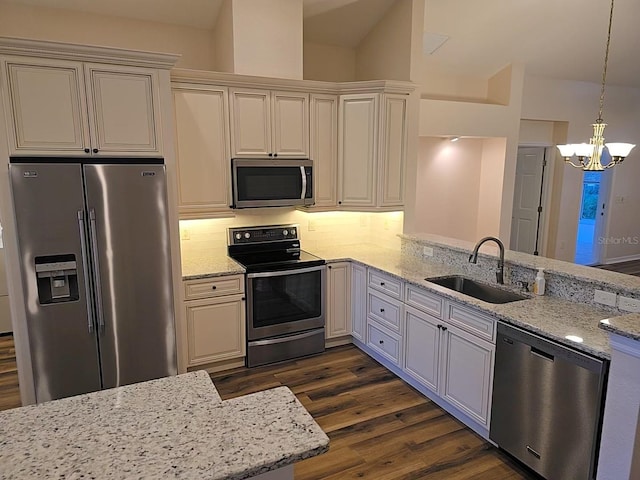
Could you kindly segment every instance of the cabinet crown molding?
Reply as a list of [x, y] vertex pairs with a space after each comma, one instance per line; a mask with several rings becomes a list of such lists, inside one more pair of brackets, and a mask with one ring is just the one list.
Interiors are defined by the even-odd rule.
[[21, 38], [0, 36], [0, 54], [36, 57], [45, 57], [51, 59], [60, 59], [99, 63], [115, 63], [123, 65], [164, 69], [171, 69], [180, 57], [180, 55], [154, 52], [131, 50], [119, 48], [77, 44]]
[[278, 78], [242, 75], [222, 72], [173, 68], [171, 72], [171, 78], [172, 84], [194, 84], [257, 88], [274, 90], [297, 91], [307, 93], [345, 94], [352, 93], [385, 93], [410, 94], [417, 88], [417, 84], [408, 81], [386, 80], [375, 80], [344, 82], [329, 82], [313, 80], [297, 80]]

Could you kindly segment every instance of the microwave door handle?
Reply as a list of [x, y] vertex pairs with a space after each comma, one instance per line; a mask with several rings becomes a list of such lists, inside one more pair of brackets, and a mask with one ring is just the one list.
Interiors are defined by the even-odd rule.
[[303, 200], [305, 199], [307, 188], [307, 181], [305, 168], [304, 166], [300, 166], [301, 177], [302, 181], [302, 189], [300, 198]]

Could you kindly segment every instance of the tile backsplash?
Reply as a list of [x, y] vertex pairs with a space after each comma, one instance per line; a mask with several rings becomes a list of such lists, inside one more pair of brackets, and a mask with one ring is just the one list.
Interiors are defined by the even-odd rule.
[[310, 249], [330, 245], [355, 245], [365, 243], [392, 248], [400, 248], [400, 239], [398, 235], [402, 233], [403, 223], [403, 212], [325, 212], [309, 213], [289, 208], [271, 208], [267, 209], [248, 209], [236, 212], [235, 217], [218, 219], [186, 220], [180, 221], [181, 249], [208, 249], [227, 248], [227, 229], [231, 227], [286, 224], [292, 223], [298, 224], [303, 249]]

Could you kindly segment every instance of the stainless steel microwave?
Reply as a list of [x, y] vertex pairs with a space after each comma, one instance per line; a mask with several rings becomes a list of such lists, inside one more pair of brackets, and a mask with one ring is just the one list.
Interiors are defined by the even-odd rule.
[[308, 159], [268, 159], [232, 159], [232, 178], [233, 208], [243, 208], [285, 206], [310, 205], [314, 204], [313, 181], [313, 161]]

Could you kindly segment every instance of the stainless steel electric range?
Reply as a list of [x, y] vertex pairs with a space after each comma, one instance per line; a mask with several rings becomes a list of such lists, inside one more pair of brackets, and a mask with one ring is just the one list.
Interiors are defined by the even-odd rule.
[[324, 260], [301, 250], [297, 225], [268, 226], [233, 228], [229, 229], [228, 248], [229, 256], [244, 266], [246, 271], [247, 366], [252, 367], [281, 361], [322, 352], [325, 344], [325, 284], [326, 266]]

